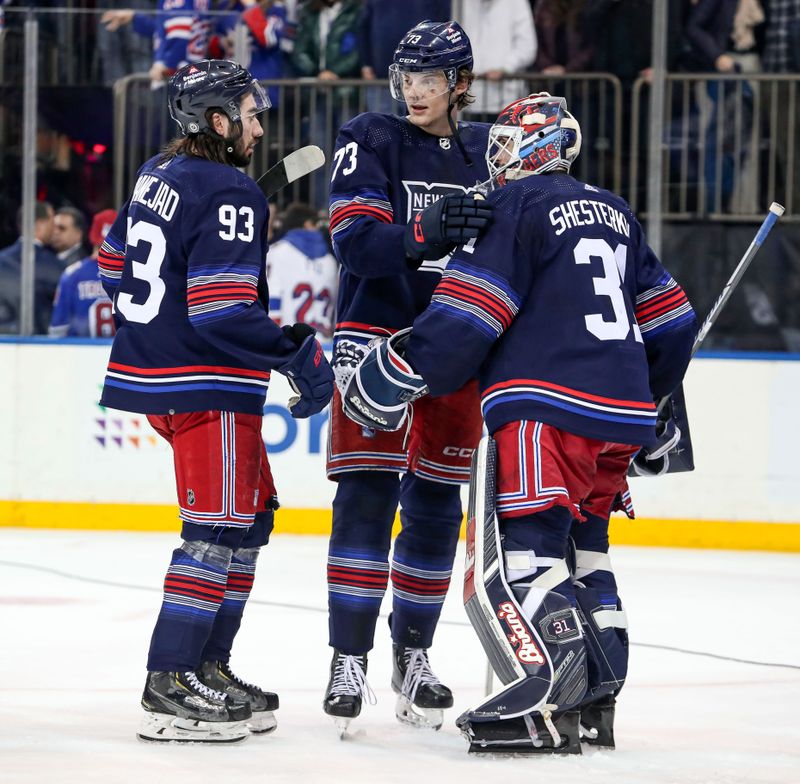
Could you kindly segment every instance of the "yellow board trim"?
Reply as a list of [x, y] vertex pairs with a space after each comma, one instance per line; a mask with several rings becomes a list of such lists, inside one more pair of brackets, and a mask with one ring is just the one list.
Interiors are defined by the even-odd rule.
[[[612, 544], [717, 549], [800, 552], [800, 524], [790, 523], [744, 522], [645, 518], [632, 521], [616, 515], [611, 522], [610, 537]], [[23, 501], [0, 501], [0, 527], [16, 527], [87, 530], [156, 531], [178, 531], [180, 524], [176, 507], [169, 505], [148, 505]], [[282, 509], [276, 515], [276, 533], [328, 535], [331, 527], [331, 511], [324, 509]]]

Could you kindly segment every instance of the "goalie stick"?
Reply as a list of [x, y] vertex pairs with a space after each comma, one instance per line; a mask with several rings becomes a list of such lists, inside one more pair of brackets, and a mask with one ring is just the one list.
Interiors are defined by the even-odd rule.
[[[693, 357], [716, 321], [725, 305], [761, 246], [777, 221], [784, 213], [784, 207], [774, 201], [770, 206], [768, 214], [722, 291], [699, 330], [691, 350], [691, 357]], [[664, 404], [664, 398], [660, 402], [659, 407]]]
[[325, 162], [325, 155], [320, 147], [313, 145], [309, 145], [292, 152], [272, 167], [260, 177], [256, 181], [268, 200], [277, 192], [288, 185], [320, 168]]

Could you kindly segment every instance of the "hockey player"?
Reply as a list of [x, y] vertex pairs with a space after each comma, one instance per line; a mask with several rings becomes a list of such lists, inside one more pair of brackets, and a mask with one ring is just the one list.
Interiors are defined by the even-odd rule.
[[[370, 693], [364, 677], [382, 597], [391, 577], [394, 607], [390, 621], [394, 660], [392, 687], [399, 695], [396, 714], [402, 722], [439, 728], [443, 709], [453, 705], [452, 693], [432, 672], [427, 654], [448, 587], [462, 514], [459, 485], [468, 481], [470, 457], [482, 433], [476, 385], [465, 379], [445, 398], [424, 400], [408, 433], [387, 434], [353, 424], [343, 414], [338, 396], [332, 408], [327, 468], [329, 478], [337, 482], [328, 563], [330, 645], [334, 648], [330, 679], [322, 707], [342, 727], [360, 713], [363, 695]], [[336, 254], [341, 264], [333, 369], [343, 375], [356, 363], [371, 339], [406, 328], [427, 305], [454, 246], [476, 236], [489, 222], [490, 210], [467, 194], [487, 174], [484, 158], [489, 126], [457, 122], [457, 110], [468, 104], [473, 62], [469, 40], [457, 23], [424, 21], [409, 31], [398, 45], [389, 74], [393, 98], [407, 105], [408, 117], [365, 112], [343, 126], [337, 138], [330, 190], [330, 226]], [[391, 566], [388, 561], [392, 525], [399, 501], [402, 529], [396, 541]]]
[[277, 502], [261, 431], [264, 399], [272, 369], [287, 375], [299, 394], [291, 409], [294, 417], [306, 417], [321, 410], [330, 400], [334, 377], [311, 328], [304, 325], [277, 327], [268, 317], [268, 294], [264, 270], [268, 206], [256, 183], [236, 168], [246, 166], [263, 133], [258, 115], [269, 106], [267, 95], [246, 69], [226, 60], [206, 60], [181, 68], [169, 82], [169, 109], [183, 133], [141, 168], [133, 191], [107, 236], [100, 253], [101, 276], [119, 320], [100, 403], [108, 407], [146, 414], [151, 425], [173, 446], [183, 542], [174, 552], [165, 578], [163, 602], [151, 641], [142, 703], [145, 713], [138, 735], [145, 740], [233, 741], [274, 729], [278, 696], [241, 681], [227, 663], [253, 580], [259, 548], [267, 543]]
[[100, 281], [97, 257], [103, 241], [117, 214], [115, 210], [103, 210], [94, 215], [88, 238], [94, 248], [91, 255], [69, 266], [62, 274], [56, 294], [48, 334], [52, 337], [79, 337], [108, 338], [113, 336], [115, 329], [112, 311], [112, 304], [105, 292]]
[[411, 332], [397, 333], [371, 350], [347, 385], [345, 411], [364, 426], [397, 427], [403, 422], [409, 400], [423, 394], [446, 395], [478, 373], [484, 418], [492, 440], [482, 442], [476, 463], [470, 526], [481, 524], [469, 544], [464, 603], [504, 687], [457, 721], [475, 750], [580, 753], [579, 720], [590, 742], [611, 746], [614, 696], [624, 683], [627, 666], [627, 627], [608, 555], [608, 517], [615, 508], [631, 512], [625, 476], [632, 456], [645, 444], [641, 459], [662, 454], [679, 436], [671, 422], [658, 440], [655, 400], [669, 394], [681, 381], [689, 360], [697, 321], [684, 293], [655, 257], [628, 205], [616, 195], [573, 179], [568, 172], [580, 149], [580, 130], [562, 98], [539, 94], [517, 101], [504, 110], [491, 130], [487, 161], [499, 188], [486, 199], [494, 208], [492, 225], [484, 236], [459, 248], [449, 263], [426, 311], [416, 318]]
[[312, 207], [300, 202], [296, 202], [289, 205], [284, 215], [282, 226], [284, 233], [278, 241], [271, 245], [267, 261], [267, 275], [270, 293], [270, 316], [277, 324], [299, 322], [312, 326], [320, 337], [331, 338], [333, 333], [333, 321], [338, 279], [338, 263], [331, 254], [326, 236], [317, 227], [317, 213]]

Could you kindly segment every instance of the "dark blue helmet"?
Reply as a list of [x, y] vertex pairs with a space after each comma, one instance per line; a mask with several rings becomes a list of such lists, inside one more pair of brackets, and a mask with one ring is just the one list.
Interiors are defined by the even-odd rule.
[[196, 134], [210, 129], [205, 114], [208, 109], [221, 109], [233, 123], [241, 119], [240, 103], [245, 94], [252, 93], [256, 102], [256, 110], [262, 111], [270, 107], [270, 101], [262, 87], [245, 68], [232, 61], [209, 59], [186, 65], [177, 71], [169, 81], [168, 103], [171, 116], [178, 124], [183, 134]]
[[459, 24], [454, 21], [445, 22], [423, 21], [406, 33], [395, 51], [392, 64], [389, 69], [390, 91], [395, 100], [404, 101], [402, 86], [403, 82], [403, 74], [437, 71], [443, 72], [446, 78], [446, 91], [453, 91], [458, 80], [458, 70], [462, 68], [473, 69], [473, 56], [469, 39]]
[[473, 66], [472, 48], [468, 37], [461, 26], [456, 21], [438, 22], [426, 20], [409, 30], [400, 42], [393, 56], [393, 63], [403, 70], [416, 71], [457, 69], [463, 67], [471, 70]]

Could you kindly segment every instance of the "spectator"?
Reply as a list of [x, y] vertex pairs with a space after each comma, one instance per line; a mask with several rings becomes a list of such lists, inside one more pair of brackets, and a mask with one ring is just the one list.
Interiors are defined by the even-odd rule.
[[86, 228], [86, 223], [83, 213], [74, 207], [63, 207], [55, 211], [53, 231], [50, 244], [57, 255], [63, 269], [84, 258], [85, 253], [84, 244], [84, 239]]
[[158, 0], [157, 9], [160, 13], [155, 16], [136, 12], [131, 8], [106, 11], [99, 20], [112, 32], [127, 24], [133, 24], [134, 31], [153, 40], [153, 61], [148, 73], [154, 84], [160, 85], [179, 68], [187, 63], [202, 60], [207, 54], [212, 23], [209, 16], [203, 12], [208, 10], [208, 0]]
[[[753, 106], [753, 88], [749, 82], [740, 83], [710, 80], [697, 99], [705, 119], [700, 123], [706, 130], [700, 134], [705, 138], [705, 156], [706, 212], [717, 212], [727, 209], [734, 189], [734, 173], [745, 166], [747, 154], [746, 140], [752, 138]], [[692, 64], [698, 70], [725, 73], [760, 71], [754, 28], [765, 20], [763, 10], [758, 0], [699, 0], [692, 7], [686, 26], [686, 38], [689, 45]], [[742, 119], [742, 127], [737, 131], [732, 123], [719, 134], [718, 129], [722, 118], [729, 118], [738, 112]]]
[[[277, 0], [242, 0], [233, 4], [233, 8], [237, 13], [224, 17], [219, 21], [218, 30], [225, 48], [225, 56], [234, 60], [233, 35], [237, 24], [243, 23], [246, 27], [250, 41], [248, 69], [257, 80], [278, 79], [284, 77], [284, 55], [281, 45], [284, 35], [287, 18], [287, 9], [284, 3]], [[273, 107], [278, 105], [279, 89], [273, 85], [268, 92]]]
[[62, 275], [56, 293], [49, 331], [49, 335], [55, 337], [90, 337], [94, 338], [113, 337], [115, 330], [111, 302], [101, 285], [97, 260], [100, 248], [118, 213], [110, 209], [96, 213], [88, 235], [93, 247], [92, 254], [68, 267]]
[[137, 34], [137, 28], [130, 24], [136, 11], [153, 11], [156, 5], [155, 0], [130, 0], [128, 10], [108, 11], [103, 14], [97, 30], [97, 54], [99, 58], [103, 84], [110, 86], [119, 79], [130, 74], [148, 71], [152, 62], [152, 42], [153, 24], [145, 35]]
[[[800, 211], [800, 176], [797, 165], [797, 152], [800, 148], [800, 120], [797, 115], [797, 85], [796, 81], [782, 81], [777, 84], [777, 97], [773, 94], [770, 101], [764, 101], [765, 109], [769, 110], [773, 100], [776, 100], [775, 126], [769, 125], [768, 136], [776, 147], [778, 167], [777, 198], [785, 198], [785, 206], [792, 212]], [[765, 43], [762, 58], [764, 70], [771, 73], [782, 74], [800, 71], [800, 0], [766, 0], [766, 16]], [[792, 150], [795, 155], [794, 171], [790, 170]]]
[[[452, 18], [450, 0], [406, 0], [402, 3], [395, 0], [365, 0], [361, 14], [360, 29], [361, 77], [366, 80], [385, 79], [398, 41], [410, 30], [423, 20], [448, 20]], [[366, 110], [386, 113], [395, 111], [397, 107], [385, 87], [366, 89]]]
[[356, 78], [359, 73], [358, 24], [360, 10], [358, 0], [311, 0], [307, 6], [301, 10], [292, 61], [299, 76], [312, 77], [328, 81], [343, 78]]
[[[360, 4], [357, 0], [311, 0], [300, 10], [296, 41], [292, 55], [292, 62], [297, 76], [315, 78], [324, 82], [334, 82], [344, 78], [358, 78], [360, 71], [360, 57], [358, 43]], [[306, 112], [310, 126], [307, 136], [310, 142], [321, 147], [329, 160], [337, 128], [355, 112], [355, 90], [351, 88], [321, 89], [315, 86], [307, 96], [310, 100]], [[316, 206], [321, 205], [327, 197], [327, 176], [323, 168], [313, 176], [310, 201]]]
[[[584, 16], [585, 29], [591, 32], [595, 50], [593, 70], [613, 73], [622, 81], [626, 99], [623, 103], [629, 103], [630, 89], [638, 77], [650, 78], [652, 74], [652, 20], [653, 0], [586, 0]], [[683, 48], [682, 28], [683, 0], [668, 0], [668, 49], [667, 64], [668, 70], [675, 70]]]
[[584, 33], [583, 24], [583, 12], [586, 0], [537, 0], [534, 7], [534, 16], [537, 35], [538, 50], [535, 68], [545, 74], [556, 76], [571, 72], [587, 71], [593, 56], [593, 49]]
[[321, 337], [331, 338], [333, 334], [334, 314], [338, 284], [338, 266], [323, 232], [318, 228], [318, 213], [307, 204], [296, 202], [289, 205], [282, 220], [282, 229], [286, 232], [279, 241], [270, 247], [267, 259], [267, 273], [270, 296], [270, 317], [279, 325], [300, 322], [312, 326]]
[[486, 120], [492, 123], [500, 110], [520, 96], [529, 92], [522, 81], [506, 79], [507, 75], [528, 69], [537, 57], [537, 40], [532, 11], [528, 0], [473, 0], [462, 5], [460, 21], [470, 37], [475, 60], [475, 74], [483, 79], [472, 86], [477, 100], [465, 111], [486, 115]]
[[[61, 272], [63, 268], [55, 254], [47, 247], [53, 234], [54, 215], [52, 206], [46, 202], [37, 202], [35, 206], [34, 223], [35, 278], [34, 285], [34, 329], [37, 334], [45, 334], [49, 325], [53, 299]], [[22, 236], [16, 242], [0, 251], [0, 333], [17, 334], [20, 328]], [[22, 232], [22, 207], [17, 212], [17, 229]]]

